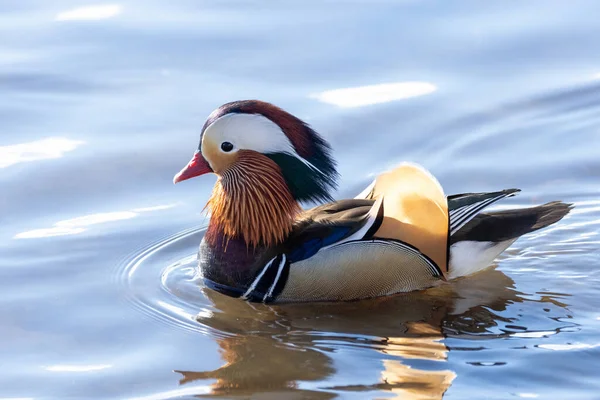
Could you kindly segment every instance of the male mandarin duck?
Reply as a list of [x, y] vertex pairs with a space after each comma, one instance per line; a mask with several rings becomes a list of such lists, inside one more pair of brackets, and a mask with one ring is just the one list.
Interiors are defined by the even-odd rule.
[[[432, 287], [452, 279], [472, 274], [491, 265], [494, 259], [521, 236], [557, 222], [569, 212], [571, 205], [558, 201], [530, 208], [484, 213], [484, 208], [519, 191], [511, 189], [490, 193], [468, 193], [446, 196], [439, 182], [422, 167], [412, 164], [403, 164], [391, 171], [379, 175], [369, 187], [354, 199], [333, 201], [331, 191], [335, 189], [338, 175], [329, 144], [304, 121], [271, 104], [254, 99], [224, 104], [211, 113], [202, 129], [199, 147], [192, 159], [174, 178], [174, 183], [208, 173], [215, 173], [218, 178], [206, 207], [211, 212], [210, 221], [199, 250], [199, 269], [207, 286], [221, 293], [255, 302], [348, 301], [389, 295]], [[304, 211], [299, 202], [328, 202]]]

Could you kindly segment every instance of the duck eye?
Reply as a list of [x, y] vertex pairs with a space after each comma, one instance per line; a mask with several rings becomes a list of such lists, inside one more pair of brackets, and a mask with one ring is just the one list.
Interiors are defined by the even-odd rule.
[[224, 142], [222, 143], [221, 144], [221, 149], [225, 152], [230, 152], [233, 148], [234, 147], [232, 143], [228, 142]]

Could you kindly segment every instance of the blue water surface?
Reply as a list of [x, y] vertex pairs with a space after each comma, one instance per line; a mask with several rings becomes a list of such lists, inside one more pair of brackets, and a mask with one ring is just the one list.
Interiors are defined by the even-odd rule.
[[[382, 399], [600, 399], [600, 58], [600, 1], [439, 1], [398, 0], [258, 1], [132, 0], [102, 3], [79, 0], [2, 0], [0, 8], [0, 398], [153, 399], [189, 398]], [[573, 212], [557, 225], [518, 240], [490, 270], [426, 292], [341, 305], [252, 306], [204, 289], [195, 275], [195, 255], [207, 218], [201, 212], [216, 178], [204, 177], [173, 186], [171, 177], [192, 157], [205, 117], [223, 102], [254, 97], [275, 103], [307, 121], [332, 144], [342, 177], [338, 198], [355, 196], [376, 174], [402, 161], [418, 162], [434, 172], [448, 194], [519, 187], [524, 191], [500, 207], [521, 207], [560, 199], [575, 204]]]

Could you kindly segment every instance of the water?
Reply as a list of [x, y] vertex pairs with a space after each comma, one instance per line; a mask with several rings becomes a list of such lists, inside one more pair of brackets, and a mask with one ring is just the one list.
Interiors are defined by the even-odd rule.
[[[223, 2], [134, 0], [106, 4], [70, 1], [17, 0], [0, 2], [0, 211], [0, 398], [81, 398], [162, 399], [194, 396], [239, 398], [566, 399], [600, 399], [599, 233], [600, 229], [600, 46], [599, 3], [594, 1], [464, 2], [381, 1]], [[406, 159], [429, 167], [449, 193], [521, 187], [524, 191], [501, 207], [526, 206], [558, 199], [576, 204], [575, 210], [556, 226], [518, 240], [498, 261], [497, 267], [444, 288], [403, 296], [344, 304], [273, 307], [243, 303], [205, 290], [194, 278], [194, 257], [206, 220], [201, 212], [215, 178], [205, 177], [173, 186], [170, 179], [193, 154], [205, 116], [220, 103], [245, 97], [272, 101], [308, 121], [333, 144], [343, 178], [337, 197], [353, 196], [371, 181], [372, 175]], [[330, 90], [393, 83], [386, 96]]]

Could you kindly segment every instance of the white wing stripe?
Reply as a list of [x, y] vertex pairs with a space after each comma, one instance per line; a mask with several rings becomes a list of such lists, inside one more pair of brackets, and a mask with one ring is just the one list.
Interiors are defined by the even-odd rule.
[[461, 222], [461, 221], [464, 217], [469, 215], [472, 211], [476, 209], [482, 205], [486, 204], [490, 199], [483, 200], [485, 201], [475, 203], [471, 205], [465, 207], [458, 212], [454, 215], [453, 216], [451, 222], [451, 227]]
[[243, 299], [248, 299], [249, 296], [256, 287], [265, 273], [277, 257], [275, 257], [270, 260], [255, 279], [252, 283], [250, 287], [248, 289], [242, 296]]
[[460, 218], [466, 213], [467, 213], [472, 209], [478, 206], [479, 203], [474, 203], [476, 204], [472, 204], [464, 206], [458, 209], [454, 210], [450, 213], [451, 224], [452, 226], [452, 221], [455, 221]]
[[353, 234], [344, 239], [330, 245], [321, 248], [319, 251], [322, 251], [337, 245], [345, 243], [351, 241], [359, 240], [363, 239], [366, 234], [376, 221], [380, 210], [383, 204], [383, 196], [381, 196], [375, 203], [369, 212], [368, 221], [357, 231]]
[[375, 180], [365, 188], [362, 192], [355, 197], [355, 199], [366, 199], [368, 195], [370, 195], [374, 188], [376, 183], [376, 180]]
[[481, 203], [479, 203], [471, 210], [463, 216], [463, 215], [456, 220], [451, 222], [451, 230], [450, 235], [452, 235], [459, 229], [476, 216], [479, 211], [480, 211], [488, 205], [506, 196], [504, 193], [503, 195], [492, 198], [485, 201]]
[[282, 254], [282, 259], [279, 265], [278, 271], [272, 284], [268, 291], [263, 298], [263, 302], [265, 302], [272, 294], [280, 278], [283, 269], [286, 264], [286, 258], [285, 254]]
[[469, 209], [467, 213], [463, 214], [459, 217], [451, 221], [451, 235], [455, 233], [459, 229], [463, 226], [469, 221], [476, 216], [479, 211], [480, 211], [488, 205], [496, 201], [496, 198], [492, 198], [480, 203], [476, 204], [476, 206]]

